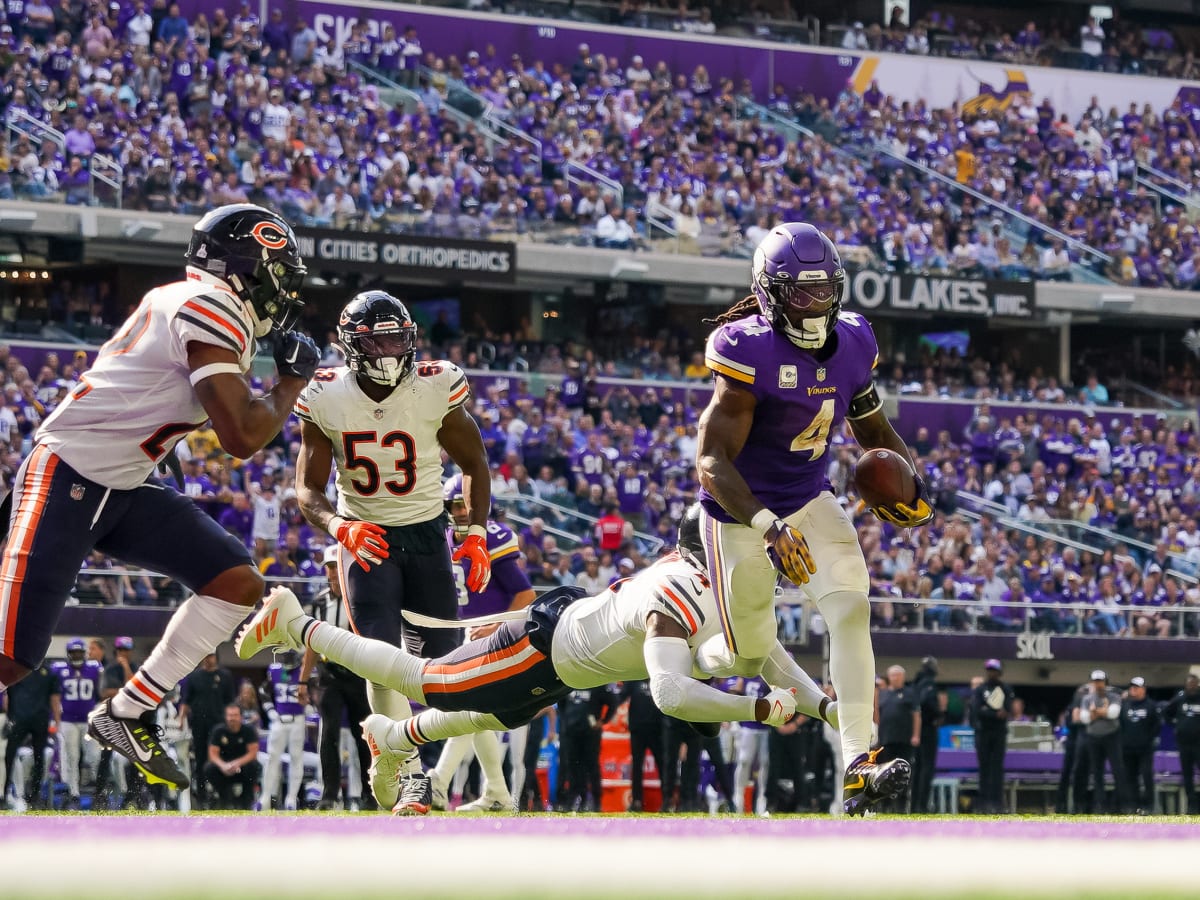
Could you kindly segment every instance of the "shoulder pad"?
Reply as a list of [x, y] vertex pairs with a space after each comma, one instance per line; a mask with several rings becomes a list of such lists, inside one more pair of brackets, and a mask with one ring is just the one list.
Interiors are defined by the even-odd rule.
[[762, 335], [771, 333], [770, 326], [758, 323], [757, 318], [724, 325], [711, 332], [706, 345], [706, 364], [713, 372], [745, 384], [753, 384], [756, 376], [754, 361], [762, 356], [761, 350], [757, 345], [761, 343]]

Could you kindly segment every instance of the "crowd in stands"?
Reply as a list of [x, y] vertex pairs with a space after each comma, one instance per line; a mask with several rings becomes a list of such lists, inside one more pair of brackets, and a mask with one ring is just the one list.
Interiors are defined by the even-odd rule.
[[[1200, 621], [1200, 593], [1193, 576], [1200, 570], [1200, 442], [1190, 426], [1168, 427], [1165, 420], [1099, 421], [1089, 404], [1105, 404], [1108, 390], [1094, 376], [1072, 393], [1079, 411], [1041, 417], [988, 410], [989, 399], [1062, 402], [1068, 396], [1055, 380], [1035, 374], [1015, 388], [1012, 370], [1001, 368], [999, 389], [977, 389], [982, 363], [952, 365], [944, 352], [918, 360], [927, 378], [975, 385], [976, 417], [966, 434], [915, 432], [914, 455], [926, 476], [938, 516], [930, 526], [901, 534], [856, 505], [852, 479], [854, 443], [847, 429], [831, 437], [829, 478], [853, 512], [872, 573], [874, 595], [896, 602], [874, 604], [877, 625], [885, 627], [1075, 631], [1108, 634], [1196, 634]], [[596, 374], [617, 371], [617, 363], [555, 353], [540, 370], [563, 378], [535, 397], [524, 373], [480, 384], [472, 405], [490, 458], [497, 517], [510, 515], [535, 587], [577, 584], [596, 590], [637, 569], [674, 544], [676, 523], [695, 496], [697, 423], [707, 392], [651, 383], [633, 387], [599, 381]], [[269, 582], [296, 579], [301, 595], [314, 591], [327, 536], [306, 524], [299, 510], [294, 485], [299, 430], [293, 420], [270, 448], [241, 463], [223, 453], [211, 428], [196, 430], [179, 445], [185, 491], [247, 545]], [[0, 439], [7, 438], [3, 469], [8, 481], [30, 448], [33, 429], [67, 394], [87, 359], [67, 361], [51, 353], [35, 377], [1, 347], [9, 404], [0, 410]], [[178, 585], [93, 554], [75, 586], [75, 602], [171, 605], [182, 599]], [[880, 367], [881, 385], [902, 391], [908, 367], [898, 362]], [[1050, 600], [1062, 608], [1004, 611], [1007, 603]], [[424, 350], [466, 363], [458, 341]], [[1068, 543], [1032, 537], [1029, 528], [1053, 527]], [[796, 616], [786, 610], [780, 617], [784, 634], [794, 635]], [[341, 362], [335, 346], [328, 347], [326, 363]], [[701, 376], [702, 362], [692, 362], [685, 375]], [[116, 579], [104, 573], [115, 567], [126, 572]], [[638, 361], [637, 347], [621, 365]], [[937, 602], [968, 601], [968, 607]]]
[[[607, 58], [584, 45], [558, 59], [498, 59], [490, 46], [443, 58], [423, 51], [415, 28], [373, 38], [359, 25], [342, 45], [320, 40], [308, 21], [285, 22], [278, 8], [262, 24], [247, 3], [234, 16], [183, 18], [175, 4], [81, 4], [64, 0], [45, 27], [31, 25], [30, 13], [9, 14], [0, 36], [10, 59], [0, 89], [6, 120], [23, 120], [29, 133], [0, 148], [0, 195], [81, 203], [104, 197], [107, 185], [88, 176], [110, 158], [119, 165], [125, 207], [192, 214], [221, 203], [248, 200], [277, 208], [295, 223], [470, 235], [540, 233], [562, 240], [624, 248], [672, 245], [687, 253], [747, 255], [774, 221], [804, 219], [826, 229], [854, 262], [899, 271], [1071, 279], [1078, 262], [1121, 284], [1191, 288], [1200, 285], [1200, 240], [1183, 210], [1133, 182], [1137, 162], [1149, 162], [1192, 187], [1198, 109], [1179, 100], [1168, 109], [1107, 109], [1098, 99], [1077, 119], [1031, 97], [967, 112], [896, 101], [873, 83], [861, 96], [848, 88], [830, 105], [790, 85], [778, 84], [765, 96], [704, 66], [680, 73], [655, 60]], [[450, 105], [480, 105], [541, 141], [541, 158], [529, 141], [492, 146], [483, 126], [451, 116]], [[369, 67], [417, 92], [419, 105], [390, 107], [354, 63]], [[789, 143], [785, 130], [745, 115], [748, 100], [820, 134]], [[583, 164], [622, 185], [622, 194], [566, 182], [564, 165]], [[1068, 238], [1016, 222], [954, 187], [955, 182], [1017, 209]], [[63, 147], [37, 138], [25, 115], [63, 132]]]

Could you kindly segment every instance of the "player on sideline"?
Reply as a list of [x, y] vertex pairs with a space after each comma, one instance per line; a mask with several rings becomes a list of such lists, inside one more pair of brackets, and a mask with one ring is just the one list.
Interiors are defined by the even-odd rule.
[[[837, 692], [844, 758], [849, 761], [845, 775], [845, 810], [859, 815], [872, 805], [904, 791], [910, 772], [903, 760], [878, 765], [869, 750], [873, 710], [874, 660], [869, 628], [868, 572], [854, 527], [831, 490], [826, 474], [828, 439], [846, 419], [863, 449], [886, 447], [909, 459], [907, 449], [885, 415], [872, 378], [879, 352], [871, 327], [861, 315], [840, 311], [847, 280], [833, 242], [809, 224], [793, 223], [775, 227], [755, 250], [751, 294], [716, 319], [706, 347], [706, 363], [715, 374], [715, 392], [700, 421], [697, 461], [703, 509], [702, 536], [724, 634], [700, 650], [701, 667], [715, 674], [757, 676], [775, 642], [774, 590], [779, 572], [803, 589], [816, 604], [829, 627], [831, 680]], [[875, 514], [899, 527], [915, 527], [933, 518], [919, 475], [917, 497], [908, 505], [874, 509]]]
[[[466, 617], [475, 618], [528, 607], [535, 598], [535, 593], [519, 562], [520, 554], [516, 538], [508, 527], [489, 519], [486, 526], [486, 538], [492, 573], [488, 586], [481, 592], [470, 591], [467, 586], [471, 563], [465, 558], [456, 565], [455, 576], [461, 613]], [[478, 799], [455, 808], [461, 812], [496, 812], [510, 810], [513, 805], [512, 797], [505, 784], [503, 773], [504, 750], [495, 732], [485, 731], [474, 734], [454, 737], [446, 741], [437, 765], [431, 774], [435, 809], [447, 809], [449, 787], [467, 751], [473, 748], [483, 771], [485, 785]], [[452, 521], [448, 536], [455, 546], [466, 538], [469, 525], [469, 515], [463, 492], [463, 478], [457, 473], [443, 484], [443, 500]], [[517, 787], [523, 764], [525, 730], [523, 726], [510, 732], [511, 747], [513, 755], [513, 784]], [[471, 640], [487, 637], [499, 627], [499, 623], [471, 627], [466, 630], [466, 638]]]
[[[297, 468], [298, 497], [305, 519], [333, 536], [339, 543], [338, 574], [352, 629], [359, 634], [434, 657], [450, 652], [457, 642], [454, 630], [415, 627], [402, 620], [402, 609], [452, 620], [458, 611], [452, 561], [470, 559], [467, 589], [480, 593], [491, 578], [485, 526], [490, 504], [490, 480], [486, 451], [478, 427], [465, 408], [470, 391], [464, 372], [450, 362], [416, 362], [417, 328], [403, 303], [384, 291], [367, 291], [354, 296], [339, 316], [338, 335], [348, 366], [318, 370], [306, 391], [297, 399], [295, 409], [302, 422], [302, 443]], [[414, 751], [401, 770], [371, 771], [372, 790], [381, 806], [420, 815], [432, 806], [431, 786]], [[464, 473], [464, 497], [468, 511], [467, 534], [452, 556], [447, 543], [441, 480], [443, 448]], [[375, 681], [367, 686], [371, 710], [399, 720], [412, 716], [407, 697]], [[337, 510], [324, 492], [336, 463]]]
[[[82, 561], [95, 549], [175, 579], [196, 593], [178, 608], [149, 658], [123, 688], [89, 715], [89, 736], [130, 760], [152, 782], [186, 788], [190, 780], [166, 752], [154, 722], [154, 710], [166, 693], [236, 628], [261, 597], [265, 585], [243, 546], [183, 494], [148, 479], [184, 435], [209, 419], [225, 451], [244, 459], [274, 438], [321, 356], [312, 340], [291, 330], [304, 305], [299, 295], [305, 272], [292, 229], [276, 214], [248, 203], [220, 207], [196, 222], [185, 257], [187, 278], [149, 291], [69, 397], [40, 427], [34, 448], [15, 477], [10, 534], [0, 567], [0, 689], [15, 682], [41, 661]], [[279, 381], [266, 395], [255, 399], [247, 377], [259, 339], [272, 334]]]
[[87, 755], [89, 768], [94, 772], [99, 759], [99, 752], [92, 752], [97, 745], [84, 743], [87, 727], [87, 717], [100, 700], [100, 684], [104, 669], [99, 662], [87, 659], [87, 647], [82, 638], [76, 637], [66, 643], [67, 660], [55, 660], [50, 671], [58, 677], [61, 690], [62, 719], [57, 733], [60, 756], [60, 770], [68, 791], [67, 809], [78, 809], [80, 801], [80, 765], [82, 756]]
[[294, 594], [284, 589], [273, 591], [234, 643], [243, 660], [268, 647], [295, 649], [305, 646], [431, 707], [404, 722], [373, 714], [362, 725], [377, 769], [394, 770], [419, 744], [486, 730], [505, 730], [527, 723], [541, 710], [575, 690], [595, 688], [617, 681], [650, 679], [653, 700], [664, 713], [695, 722], [755, 720], [778, 726], [798, 711], [836, 723], [836, 706], [777, 642], [764, 665], [763, 677], [777, 687], [762, 699], [731, 695], [693, 678], [694, 648], [721, 631], [715, 601], [703, 568], [698, 507], [691, 508], [681, 524], [677, 551], [630, 579], [621, 580], [597, 596], [583, 598], [581, 588], [562, 587], [543, 595], [518, 619], [504, 621], [490, 636], [469, 642], [438, 660], [424, 659], [306, 617]]

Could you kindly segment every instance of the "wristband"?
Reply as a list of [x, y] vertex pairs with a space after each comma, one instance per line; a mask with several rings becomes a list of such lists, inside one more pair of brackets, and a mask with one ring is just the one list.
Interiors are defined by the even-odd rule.
[[776, 516], [771, 510], [764, 508], [754, 515], [751, 521], [750, 526], [760, 532], [764, 537], [777, 520]]
[[468, 536], [475, 536], [486, 539], [487, 532], [485, 526], [474, 524], [469, 526], [468, 531]]
[[327, 532], [336, 539], [338, 530], [340, 529], [341, 525], [345, 523], [345, 518], [339, 515], [336, 515], [329, 520], [327, 528]]

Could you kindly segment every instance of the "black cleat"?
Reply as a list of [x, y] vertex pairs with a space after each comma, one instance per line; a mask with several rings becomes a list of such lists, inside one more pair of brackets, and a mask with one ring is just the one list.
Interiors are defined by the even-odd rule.
[[400, 816], [427, 815], [431, 810], [433, 803], [433, 792], [431, 779], [423, 774], [414, 774], [399, 778], [399, 797], [393, 808], [393, 814]]
[[88, 737], [98, 742], [101, 746], [125, 757], [144, 775], [148, 784], [166, 784], [182, 791], [190, 786], [190, 779], [169, 756], [161, 743], [162, 729], [156, 725], [153, 711], [133, 719], [119, 718], [111, 712], [111, 697], [91, 712], [88, 717]]
[[861, 816], [878, 803], [892, 799], [902, 794], [909, 784], [912, 768], [906, 760], [898, 759], [881, 764], [875, 762], [880, 750], [876, 749], [858, 756], [847, 768], [844, 779], [844, 812], [850, 816]]

